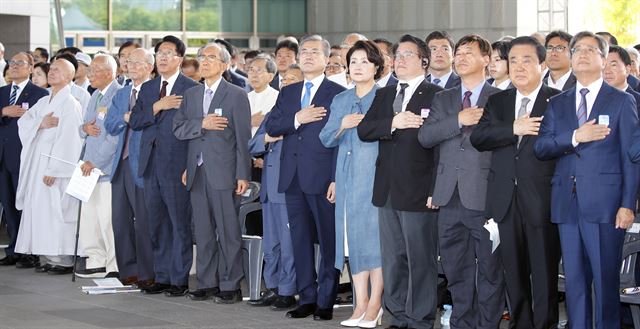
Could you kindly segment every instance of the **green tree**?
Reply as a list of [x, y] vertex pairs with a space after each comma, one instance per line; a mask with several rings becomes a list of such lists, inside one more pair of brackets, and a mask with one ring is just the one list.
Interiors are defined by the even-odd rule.
[[616, 37], [620, 45], [625, 46], [631, 46], [637, 39], [634, 34], [634, 30], [640, 21], [640, 1], [636, 0], [604, 0], [601, 3], [605, 24], [605, 29]]

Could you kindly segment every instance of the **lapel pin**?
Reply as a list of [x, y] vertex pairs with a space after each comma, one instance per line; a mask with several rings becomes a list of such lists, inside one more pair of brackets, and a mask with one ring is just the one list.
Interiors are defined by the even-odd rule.
[[421, 95], [422, 93], [422, 91], [419, 91], [418, 94]]

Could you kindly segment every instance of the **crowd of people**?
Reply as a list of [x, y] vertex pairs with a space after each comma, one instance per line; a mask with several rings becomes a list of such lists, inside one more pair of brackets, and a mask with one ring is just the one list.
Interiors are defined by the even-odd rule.
[[[168, 34], [150, 51], [131, 41], [123, 44], [115, 56], [103, 51], [91, 56], [74, 47], [62, 48], [50, 57], [45, 48], [15, 53], [8, 61], [0, 61], [5, 86], [0, 88], [0, 195], [10, 243], [0, 264], [56, 275], [73, 273], [75, 229], [79, 219], [79, 255], [86, 258], [86, 265], [74, 271], [81, 278], [116, 277], [125, 285], [135, 284], [145, 293], [230, 304], [242, 301], [242, 229], [239, 218], [240, 201], [252, 181], [260, 181], [265, 291], [248, 305], [286, 312], [286, 317], [331, 320], [341, 271], [350, 270], [355, 294], [353, 314], [339, 324], [346, 327], [376, 328], [384, 313], [390, 328], [435, 328], [440, 265], [452, 299], [451, 328], [498, 328], [507, 304], [512, 328], [555, 328], [559, 320], [558, 272], [561, 257], [566, 283], [566, 302], [569, 328], [620, 328], [619, 271], [625, 230], [633, 224], [640, 180], [640, 86], [637, 48], [621, 48], [612, 34], [583, 31], [573, 36], [564, 31], [504, 38], [492, 43], [476, 33], [455, 40], [445, 31], [433, 31], [424, 38], [406, 34], [394, 42], [351, 33], [336, 47], [319, 35], [281, 38], [273, 53], [256, 50], [241, 52], [222, 38], [200, 47], [195, 57], [187, 56], [184, 41]], [[88, 202], [81, 202], [64, 192], [76, 167], [85, 175], [101, 174]], [[196, 286], [188, 287], [195, 243]], [[321, 257], [316, 265], [316, 247]]]

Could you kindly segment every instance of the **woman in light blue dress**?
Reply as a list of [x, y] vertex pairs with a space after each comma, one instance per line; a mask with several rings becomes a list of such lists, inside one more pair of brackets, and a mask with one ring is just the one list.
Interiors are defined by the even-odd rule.
[[[328, 121], [319, 136], [325, 147], [339, 147], [336, 166], [335, 197], [336, 258], [335, 267], [342, 271], [344, 264], [344, 257], [348, 256], [355, 289], [356, 307], [350, 319], [341, 322], [342, 326], [355, 327], [374, 328], [382, 315], [381, 300], [383, 285], [380, 250], [378, 219], [378, 212], [372, 203], [373, 185], [376, 159], [378, 155], [378, 143], [365, 143], [360, 140], [355, 129], [371, 106], [377, 89], [375, 79], [379, 78], [384, 66], [384, 60], [378, 47], [372, 41], [358, 41], [347, 53], [348, 72], [356, 88], [347, 90], [334, 97]], [[367, 292], [371, 283], [371, 295]]]

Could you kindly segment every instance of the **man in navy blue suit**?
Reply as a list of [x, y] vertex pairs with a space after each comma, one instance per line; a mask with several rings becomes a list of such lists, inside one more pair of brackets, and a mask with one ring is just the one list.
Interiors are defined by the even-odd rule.
[[[597, 328], [615, 329], [620, 327], [619, 272], [624, 232], [633, 222], [639, 175], [638, 166], [632, 163], [626, 152], [630, 148], [634, 131], [639, 127], [635, 101], [631, 95], [612, 87], [603, 81], [602, 72], [608, 52], [608, 45], [602, 38], [590, 32], [580, 32], [570, 41], [572, 67], [577, 79], [577, 86], [551, 99], [540, 129], [539, 137], [534, 145], [535, 154], [541, 160], [557, 159], [554, 175], [552, 181], [551, 221], [558, 224], [562, 249], [566, 283], [568, 316], [571, 329], [593, 328], [591, 303], [595, 303], [595, 323]], [[592, 283], [595, 290], [595, 301], [591, 296]]]
[[35, 267], [38, 257], [29, 255], [23, 257], [14, 253], [14, 248], [20, 223], [21, 214], [15, 207], [15, 200], [20, 164], [20, 155], [22, 147], [18, 134], [17, 120], [41, 98], [49, 94], [46, 90], [31, 83], [29, 79], [33, 66], [33, 57], [26, 53], [22, 52], [13, 56], [8, 62], [8, 76], [14, 81], [0, 89], [0, 194], [0, 198], [4, 211], [4, 215], [10, 240], [5, 252], [6, 257], [0, 260], [0, 266], [14, 265], [18, 262], [17, 266], [23, 268]]
[[[303, 318], [313, 314], [315, 320], [332, 320], [333, 306], [337, 290], [338, 271], [333, 266], [335, 255], [335, 227], [334, 218], [335, 164], [337, 149], [324, 148], [319, 139], [319, 133], [327, 121], [330, 105], [334, 96], [343, 91], [343, 87], [325, 78], [324, 72], [330, 52], [330, 44], [320, 36], [314, 35], [302, 40], [300, 44], [299, 61], [304, 77], [303, 82], [293, 84], [281, 90], [275, 105], [265, 125], [266, 131], [270, 136], [284, 136], [282, 151], [278, 192], [284, 192], [289, 216], [290, 231], [293, 245], [298, 293], [300, 297], [297, 308], [287, 313], [288, 318]], [[322, 256], [317, 279], [314, 265], [314, 241], [317, 237]]]
[[187, 153], [187, 142], [178, 140], [172, 133], [173, 118], [182, 101], [184, 91], [199, 84], [180, 73], [179, 69], [186, 50], [184, 43], [174, 36], [165, 36], [155, 48], [158, 77], [143, 84], [131, 114], [129, 124], [134, 131], [142, 131], [138, 174], [144, 179], [144, 195], [154, 249], [155, 284], [142, 291], [152, 295], [163, 292], [168, 296], [184, 296], [188, 290], [188, 277], [192, 262], [191, 210], [188, 192], [181, 182], [181, 176], [186, 167]]

